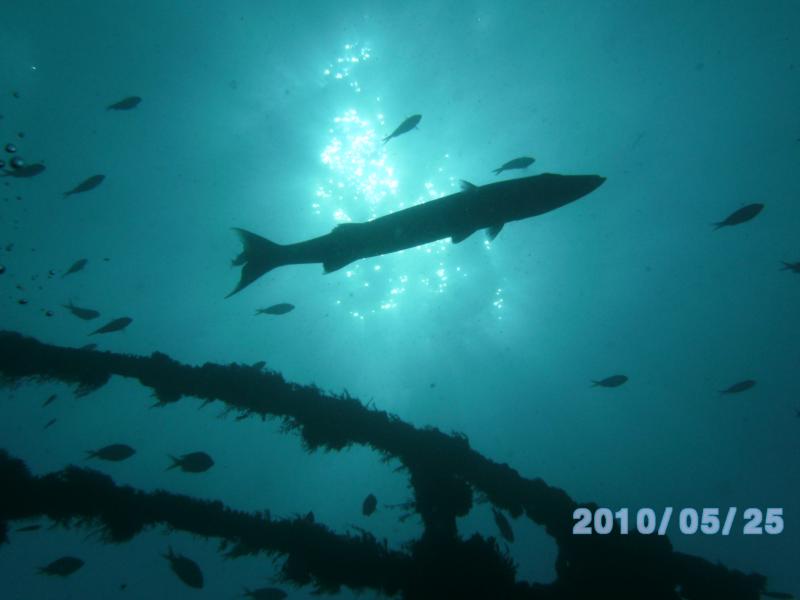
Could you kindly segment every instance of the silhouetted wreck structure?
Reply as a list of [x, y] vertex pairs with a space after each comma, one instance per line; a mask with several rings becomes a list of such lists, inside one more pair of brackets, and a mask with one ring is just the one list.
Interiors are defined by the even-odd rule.
[[[13, 385], [24, 379], [57, 380], [75, 385], [79, 395], [102, 387], [112, 375], [134, 378], [152, 389], [159, 403], [177, 402], [182, 396], [194, 396], [208, 402], [220, 401], [233, 411], [283, 419], [286, 431], [297, 430], [307, 450], [341, 450], [352, 444], [365, 444], [385, 456], [399, 459], [409, 474], [415, 509], [422, 519], [425, 532], [402, 551], [393, 550], [367, 532], [340, 535], [310, 518], [274, 519], [267, 514], [247, 514], [222, 504], [161, 491], [148, 493], [115, 484], [110, 477], [90, 469], [72, 467], [44, 476], [32, 476], [22, 461], [2, 452], [0, 461], [0, 527], [0, 542], [8, 542], [9, 521], [45, 515], [57, 523], [99, 527], [106, 541], [124, 542], [154, 523], [222, 541], [228, 556], [262, 553], [287, 556], [280, 575], [287, 581], [315, 587], [322, 592], [335, 592], [342, 585], [358, 590], [369, 589], [405, 598], [614, 599], [686, 600], [758, 600], [767, 580], [760, 574], [746, 574], [673, 550], [667, 537], [632, 534], [572, 535], [573, 511], [580, 506], [597, 507], [575, 502], [565, 492], [538, 479], [526, 479], [506, 464], [497, 464], [472, 449], [464, 435], [448, 435], [434, 428], [417, 428], [384, 411], [370, 409], [348, 395], [330, 395], [315, 387], [294, 384], [259, 366], [205, 364], [198, 367], [183, 365], [158, 352], [146, 357], [52, 346], [13, 332], [0, 332], [0, 375], [5, 385]], [[518, 581], [513, 562], [492, 537], [476, 535], [464, 540], [457, 532], [456, 517], [467, 515], [473, 504], [473, 491], [483, 494], [494, 506], [542, 525], [558, 546], [555, 582], [545, 585]]]

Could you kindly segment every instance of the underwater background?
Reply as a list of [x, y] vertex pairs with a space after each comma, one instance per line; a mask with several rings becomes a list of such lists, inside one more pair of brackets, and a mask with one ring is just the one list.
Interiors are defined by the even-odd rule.
[[[780, 535], [681, 535], [674, 526], [669, 533], [674, 549], [770, 578], [768, 588], [800, 594], [800, 482], [800, 275], [782, 264], [800, 262], [800, 5], [796, 2], [409, 2], [125, 1], [1, 3], [0, 134], [6, 173], [14, 156], [47, 166], [39, 176], [0, 178], [0, 326], [52, 344], [144, 355], [157, 351], [188, 364], [264, 362], [289, 380], [352, 396], [416, 425], [463, 433], [481, 454], [565, 490], [575, 499], [610, 507], [783, 507], [786, 527]], [[361, 445], [338, 452], [309, 452], [277, 420], [237, 419], [191, 398], [156, 409], [150, 391], [134, 381], [115, 377], [108, 386], [79, 399], [65, 383], [25, 383], [0, 395], [0, 446], [41, 475], [72, 465], [90, 466], [140, 490], [164, 489], [278, 517], [307, 514], [340, 533], [360, 526], [397, 548], [422, 533], [421, 520], [394, 506], [410, 500], [407, 474]], [[224, 560], [217, 542], [156, 528], [121, 545], [103, 544], [87, 530], [54, 528], [44, 519], [40, 530], [14, 533], [0, 551], [0, 596], [4, 598], [235, 598], [244, 587], [280, 586], [293, 598], [312, 598], [312, 590], [270, 580], [282, 563], [263, 556]], [[287, 266], [270, 273], [227, 300], [239, 277], [230, 262], [242, 248], [231, 227], [242, 227], [284, 244], [325, 234], [339, 223], [366, 220], [458, 191], [462, 179], [480, 186], [503, 178], [546, 173], [603, 175], [607, 182], [585, 198], [546, 215], [510, 224], [490, 243], [481, 231], [456, 246], [447, 239], [403, 252], [365, 259], [324, 276], [320, 265]], [[556, 545], [539, 526], [524, 518], [510, 520], [517, 540], [506, 547], [523, 579], [545, 583], [555, 578]], [[206, 586], [191, 591], [174, 575], [163, 557], [170, 546], [202, 567]], [[479, 502], [459, 524], [459, 533], [500, 537], [489, 505]], [[214, 468], [195, 474], [169, 469], [170, 457], [196, 451], [213, 456]], [[86, 564], [68, 578], [40, 576], [37, 569], [64, 555], [79, 556]], [[86, 452], [113, 443], [128, 443], [137, 453], [121, 463], [86, 460]], [[756, 219], [715, 231], [712, 225], [751, 202], [765, 205]], [[495, 175], [491, 171], [518, 155], [536, 157], [529, 169]], [[423, 115], [418, 128], [383, 144], [381, 140], [413, 113]], [[124, 331], [88, 336], [109, 319], [132, 317]], [[63, 196], [95, 173], [106, 177], [95, 189]], [[68, 303], [101, 312], [91, 323], [69, 313]], [[614, 373], [630, 378], [618, 388], [591, 385]], [[106, 108], [130, 95], [143, 99], [129, 111]], [[295, 306], [286, 315], [254, 314], [280, 302]], [[375, 514], [362, 515], [362, 501], [371, 492], [379, 501]], [[745, 379], [757, 384], [739, 394], [718, 393]], [[85, 257], [85, 268], [65, 276], [70, 266]]]

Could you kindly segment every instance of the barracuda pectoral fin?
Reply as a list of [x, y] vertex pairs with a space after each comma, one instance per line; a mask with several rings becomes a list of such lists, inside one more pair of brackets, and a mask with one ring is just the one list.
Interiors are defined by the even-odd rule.
[[325, 274], [330, 273], [336, 271], [353, 262], [353, 258], [342, 256], [323, 261], [323, 267]]
[[501, 231], [504, 227], [504, 223], [500, 223], [502, 224], [492, 226], [486, 229], [487, 235], [489, 241], [493, 241]]
[[451, 235], [451, 239], [452, 243], [457, 244], [461, 242], [467, 238], [471, 235], [477, 230], [473, 229], [458, 232]]

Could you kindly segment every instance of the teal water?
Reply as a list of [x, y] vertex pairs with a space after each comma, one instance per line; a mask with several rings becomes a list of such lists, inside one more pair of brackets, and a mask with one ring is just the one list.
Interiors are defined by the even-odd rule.
[[[0, 144], [15, 143], [19, 157], [48, 167], [40, 176], [0, 179], [0, 328], [74, 348], [94, 340], [102, 350], [147, 355], [157, 350], [189, 364], [265, 361], [289, 380], [351, 395], [418, 425], [465, 433], [476, 451], [585, 500], [611, 507], [783, 507], [786, 527], [780, 535], [669, 535], [675, 549], [769, 577], [769, 589], [798, 593], [799, 440], [800, 276], [780, 264], [800, 261], [800, 38], [800, 9], [796, 2], [518, 2], [302, 3], [298, 2], [5, 2], [0, 9]], [[30, 383], [3, 393], [0, 408], [1, 445], [40, 475], [73, 464], [98, 468], [120, 483], [218, 500], [238, 509], [288, 516], [309, 512], [337, 532], [363, 526], [396, 548], [421, 534], [421, 521], [386, 506], [410, 500], [406, 475], [361, 446], [339, 453], [309, 453], [275, 421], [237, 420], [191, 398], [154, 410], [150, 391], [129, 380], [115, 379], [96, 393], [76, 400], [67, 385]], [[327, 276], [319, 265], [282, 267], [227, 300], [239, 274], [229, 263], [241, 248], [230, 227], [243, 227], [283, 244], [325, 234], [338, 223], [365, 220], [457, 191], [462, 178], [480, 186], [498, 180], [491, 170], [520, 155], [537, 158], [528, 171], [503, 173], [500, 179], [547, 172], [603, 175], [608, 181], [588, 197], [541, 217], [509, 224], [491, 244], [480, 231], [456, 246], [447, 241], [355, 263]], [[2, 598], [234, 598], [241, 588], [267, 585], [281, 565], [263, 557], [223, 560], [214, 541], [156, 530], [117, 546], [106, 546], [79, 529], [14, 533], [0, 550]], [[553, 581], [556, 544], [525, 518], [512, 521], [517, 540], [508, 547], [523, 580]], [[169, 545], [202, 565], [206, 581], [203, 591], [188, 590], [161, 557]], [[206, 450], [217, 464], [201, 476], [166, 471], [168, 455]], [[458, 524], [461, 535], [497, 535], [489, 504], [479, 504]], [[122, 463], [85, 462], [84, 451], [117, 442], [136, 447], [137, 455]], [[80, 556], [87, 564], [66, 580], [36, 575], [36, 569], [65, 554]], [[766, 207], [748, 223], [715, 231], [711, 225], [751, 202]], [[124, 315], [134, 319], [125, 331], [86, 337], [103, 322]], [[411, 114], [422, 114], [419, 128], [381, 145], [381, 140]], [[63, 198], [63, 193], [95, 173], [107, 176], [97, 189]], [[81, 321], [61, 307], [69, 302], [101, 311], [98, 321]], [[621, 372], [630, 379], [618, 388], [592, 388], [591, 382]], [[256, 309], [286, 301], [296, 308], [285, 315], [253, 315]], [[143, 101], [130, 111], [106, 111], [106, 106], [133, 94]], [[758, 383], [742, 394], [720, 395], [719, 391], [748, 378]], [[367, 519], [360, 511], [368, 493], [378, 496], [379, 510]], [[310, 598], [312, 589], [280, 584], [294, 598]], [[82, 272], [61, 276], [79, 258], [89, 259]]]

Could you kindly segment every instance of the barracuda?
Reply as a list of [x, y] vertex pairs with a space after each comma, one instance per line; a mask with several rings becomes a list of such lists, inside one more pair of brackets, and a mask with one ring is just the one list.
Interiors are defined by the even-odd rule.
[[571, 175], [542, 174], [478, 186], [463, 182], [461, 192], [395, 212], [368, 222], [341, 224], [325, 235], [293, 244], [280, 245], [244, 229], [234, 228], [241, 238], [243, 249], [233, 262], [233, 266], [242, 266], [240, 281], [228, 297], [237, 293], [271, 270], [283, 265], [321, 263], [326, 273], [335, 271], [359, 259], [391, 253], [447, 238], [457, 244], [479, 229], [486, 229], [490, 239], [494, 239], [506, 223], [540, 215], [570, 203], [594, 191], [604, 182], [606, 178], [596, 175]]

